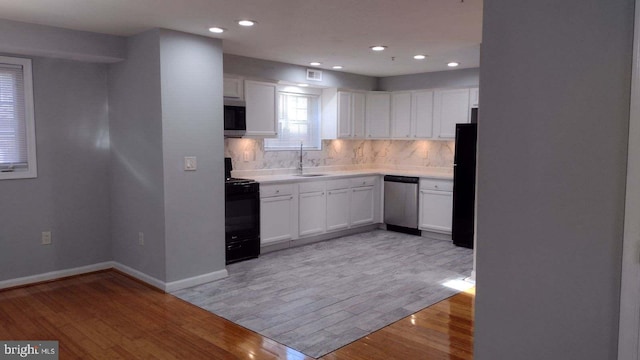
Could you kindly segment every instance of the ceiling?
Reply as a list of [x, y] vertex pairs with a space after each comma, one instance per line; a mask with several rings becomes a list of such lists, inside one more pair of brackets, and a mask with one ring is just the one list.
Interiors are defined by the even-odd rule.
[[[454, 60], [460, 63], [458, 69], [478, 67], [482, 19], [482, 0], [229, 0], [0, 0], [0, 18], [79, 30], [126, 36], [159, 27], [223, 39], [223, 48], [226, 53], [307, 66], [312, 61], [320, 61], [323, 69], [330, 69], [334, 65], [343, 65], [346, 72], [379, 77], [448, 70], [447, 63]], [[239, 27], [235, 21], [243, 18], [257, 20], [258, 24], [250, 28]], [[212, 34], [207, 29], [213, 25], [228, 29], [222, 34]], [[368, 47], [378, 44], [387, 45], [387, 50], [373, 53]], [[415, 54], [426, 54], [427, 58], [421, 61], [412, 59]]]

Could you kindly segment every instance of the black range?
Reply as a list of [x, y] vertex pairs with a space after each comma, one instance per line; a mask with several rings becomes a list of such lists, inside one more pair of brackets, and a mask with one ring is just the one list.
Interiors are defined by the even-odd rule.
[[260, 253], [260, 208], [259, 183], [254, 180], [248, 179], [232, 178], [230, 175], [232, 167], [230, 158], [225, 158], [225, 227], [226, 261], [227, 264], [258, 257]]

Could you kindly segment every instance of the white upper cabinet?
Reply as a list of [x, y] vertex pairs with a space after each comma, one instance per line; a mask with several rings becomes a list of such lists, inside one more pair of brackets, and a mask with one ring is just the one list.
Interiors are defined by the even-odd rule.
[[470, 91], [467, 87], [466, 89], [438, 90], [434, 91], [434, 111], [433, 115], [434, 123], [434, 134], [436, 139], [455, 139], [455, 125], [458, 123], [468, 123], [470, 119]]
[[244, 98], [243, 83], [243, 79], [239, 77], [225, 76], [223, 82], [223, 96], [227, 98], [242, 99]]
[[244, 84], [245, 90], [246, 112], [246, 121], [247, 125], [246, 136], [269, 137], [273, 137], [277, 136], [276, 96], [276, 84], [270, 83], [251, 81], [247, 80]]
[[351, 95], [352, 103], [351, 101], [352, 109], [352, 137], [361, 139], [365, 137], [365, 94], [361, 92], [352, 92]]
[[429, 90], [421, 90], [410, 92], [396, 92], [392, 93], [391, 137], [395, 139], [432, 138], [433, 133], [433, 91]]
[[365, 129], [367, 138], [390, 138], [390, 118], [391, 96], [389, 92], [366, 92], [365, 110], [365, 118], [366, 124]]
[[391, 137], [397, 139], [405, 139], [413, 137], [412, 124], [412, 96], [411, 92], [394, 92], [392, 95], [392, 103], [391, 110], [392, 108], [391, 127]]
[[350, 138], [360, 138], [364, 137], [364, 128], [365, 96], [362, 92], [339, 90], [332, 88], [322, 90], [322, 138], [327, 139]]
[[412, 98], [412, 118], [414, 122], [415, 136], [417, 138], [431, 138], [433, 135], [433, 95], [434, 91], [428, 90], [413, 91]]
[[352, 115], [353, 111], [352, 101], [352, 97], [350, 92], [339, 91], [337, 94], [337, 116], [338, 138], [345, 138], [352, 137]]
[[322, 139], [352, 138], [357, 139], [420, 139], [447, 140], [455, 138], [455, 123], [469, 123], [471, 113], [470, 108], [478, 106], [478, 88], [420, 90], [391, 92], [377, 91], [366, 92], [331, 89], [323, 89]]

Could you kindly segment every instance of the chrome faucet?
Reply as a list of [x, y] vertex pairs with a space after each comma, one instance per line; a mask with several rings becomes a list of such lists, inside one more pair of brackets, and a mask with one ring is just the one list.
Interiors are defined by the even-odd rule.
[[303, 173], [303, 143], [301, 140], [300, 146], [299, 163], [297, 169], [297, 173], [300, 175], [304, 174]]

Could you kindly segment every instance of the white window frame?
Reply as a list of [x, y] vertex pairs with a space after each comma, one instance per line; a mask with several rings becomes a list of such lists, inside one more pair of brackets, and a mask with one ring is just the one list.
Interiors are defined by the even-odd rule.
[[37, 173], [35, 123], [34, 116], [33, 86], [32, 63], [31, 59], [0, 56], [0, 64], [6, 64], [22, 66], [23, 72], [24, 97], [25, 123], [27, 151], [27, 168], [23, 169], [14, 169], [11, 171], [4, 170], [0, 172], [0, 180], [14, 179], [37, 178]]
[[[292, 87], [285, 87], [284, 89], [277, 92], [278, 97], [282, 94], [304, 96], [315, 99], [313, 100], [317, 105], [316, 111], [317, 115], [317, 124], [316, 128], [317, 136], [317, 144], [303, 144], [303, 150], [308, 151], [321, 151], [322, 149], [321, 125], [322, 107], [320, 93], [315, 94], [314, 89], [299, 90], [295, 87], [292, 91]], [[298, 151], [300, 148], [300, 144], [288, 146], [267, 146], [267, 139], [265, 139], [264, 146], [264, 151]], [[278, 127], [280, 123], [278, 118]], [[280, 104], [279, 98], [277, 103]]]

